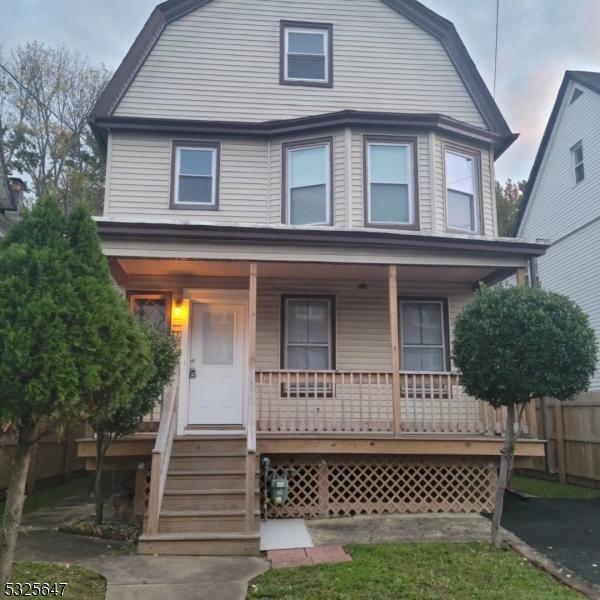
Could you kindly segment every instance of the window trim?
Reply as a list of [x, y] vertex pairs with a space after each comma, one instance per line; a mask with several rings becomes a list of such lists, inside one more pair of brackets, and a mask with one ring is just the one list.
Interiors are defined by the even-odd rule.
[[[322, 87], [333, 88], [333, 24], [327, 23], [280, 20], [280, 76], [279, 81], [280, 85], [291, 85], [315, 87]], [[326, 33], [327, 39], [324, 45], [325, 51], [325, 60], [326, 76], [325, 80], [291, 79], [287, 78], [287, 31], [292, 29], [303, 30], [313, 29], [322, 31]]]
[[443, 296], [437, 297], [405, 296], [398, 296], [398, 309], [399, 347], [400, 370], [403, 370], [403, 350], [404, 346], [403, 342], [402, 313], [402, 305], [404, 302], [423, 303], [436, 303], [442, 306], [441, 314], [442, 319], [443, 351], [444, 369], [443, 373], [451, 372], [450, 336], [449, 317], [449, 304], [448, 297]]
[[[583, 140], [581, 139], [573, 145], [570, 149], [572, 172], [572, 179], [574, 187], [580, 184], [585, 181], [585, 158], [583, 150]], [[581, 180], [577, 181], [577, 175], [576, 171], [578, 166], [583, 166], [583, 176]], [[582, 159], [580, 162], [576, 162], [575, 152], [579, 147], [581, 150]]]
[[151, 291], [147, 290], [131, 289], [127, 289], [125, 293], [126, 299], [128, 303], [130, 311], [134, 315], [135, 302], [138, 300], [153, 300], [164, 299], [165, 303], [165, 323], [167, 331], [171, 332], [171, 319], [172, 297], [173, 295], [171, 290], [155, 290]]
[[[483, 204], [483, 187], [481, 165], [481, 151], [456, 144], [444, 141], [442, 145], [442, 159], [444, 202], [444, 225], [447, 232], [471, 235], [485, 235], [484, 225]], [[475, 230], [470, 230], [453, 227], [448, 224], [448, 191], [446, 165], [446, 154], [447, 152], [472, 158], [474, 162], [474, 175], [475, 179], [474, 192], [475, 196], [474, 201], [475, 203], [474, 212], [476, 220], [476, 226]]]
[[336, 322], [336, 295], [308, 294], [281, 294], [280, 305], [280, 369], [287, 369], [286, 363], [287, 361], [287, 323], [286, 319], [287, 315], [287, 304], [288, 300], [323, 300], [329, 302], [330, 317], [329, 348], [329, 360], [330, 366], [329, 371], [336, 371], [336, 337], [337, 333]]
[[[289, 142], [282, 143], [281, 177], [282, 185], [281, 210], [281, 220], [282, 224], [299, 227], [333, 226], [334, 222], [334, 217], [333, 202], [334, 194], [333, 185], [334, 181], [333, 164], [333, 136]], [[288, 157], [288, 152], [295, 150], [322, 146], [326, 146], [329, 162], [329, 168], [327, 169], [326, 186], [327, 220], [323, 223], [308, 225], [293, 225], [289, 220], [291, 213], [289, 204], [290, 200], [289, 187], [288, 183], [289, 179], [288, 172], [289, 168]]]
[[[170, 196], [170, 203], [169, 208], [176, 210], [210, 210], [215, 211], [219, 210], [220, 182], [220, 174], [221, 166], [220, 162], [221, 146], [220, 142], [192, 140], [173, 140], [171, 154], [171, 173]], [[213, 201], [211, 204], [178, 202], [177, 197], [179, 181], [179, 175], [178, 171], [180, 156], [179, 149], [204, 149], [213, 151], [214, 155], [212, 174], [213, 178]]]
[[[363, 177], [363, 219], [364, 227], [389, 229], [420, 230], [420, 222], [418, 176], [417, 137], [409, 136], [367, 135], [363, 135], [363, 155], [362, 159]], [[406, 224], [391, 222], [372, 222], [370, 218], [370, 155], [369, 148], [371, 144], [406, 145], [410, 147], [409, 174], [409, 212], [412, 217], [411, 222]]]

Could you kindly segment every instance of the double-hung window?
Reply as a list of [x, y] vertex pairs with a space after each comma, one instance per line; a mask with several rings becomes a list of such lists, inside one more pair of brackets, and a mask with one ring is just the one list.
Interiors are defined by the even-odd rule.
[[333, 67], [332, 54], [332, 37], [333, 33], [331, 24], [288, 22], [281, 22], [281, 70], [280, 83], [286, 84], [324, 86], [328, 87], [332, 85], [332, 71]]
[[413, 141], [365, 138], [366, 177], [365, 178], [366, 218], [367, 224], [374, 225], [410, 228], [417, 228], [416, 196], [414, 186], [414, 165], [413, 161], [414, 145]]
[[311, 143], [304, 141], [301, 145], [295, 144], [283, 144], [285, 179], [283, 216], [283, 222], [292, 225], [327, 225], [332, 223], [331, 198], [331, 141], [328, 137], [326, 140], [317, 140]]
[[479, 218], [478, 209], [479, 203], [477, 190], [478, 186], [477, 182], [478, 172], [476, 156], [452, 150], [445, 150], [445, 159], [446, 201], [447, 228], [472, 233], [479, 233]]
[[173, 146], [172, 191], [171, 208], [202, 209], [218, 209], [218, 184], [219, 144], [175, 142]]
[[334, 368], [334, 354], [333, 350], [334, 328], [334, 299], [330, 297], [284, 297], [282, 299], [282, 363], [283, 368], [295, 370], [329, 370]]
[[583, 180], [585, 176], [584, 169], [584, 159], [582, 143], [580, 140], [577, 144], [571, 148], [571, 153], [573, 165], [574, 173], [574, 179], [576, 185]]
[[444, 300], [431, 300], [411, 299], [400, 301], [400, 312], [401, 364], [403, 370], [412, 371], [425, 371], [442, 372], [447, 369], [446, 343], [447, 333], [447, 313]]

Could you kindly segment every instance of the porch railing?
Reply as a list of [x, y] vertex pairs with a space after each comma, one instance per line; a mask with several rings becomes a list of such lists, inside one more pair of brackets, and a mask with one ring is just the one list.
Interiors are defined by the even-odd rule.
[[177, 422], [179, 367], [175, 373], [171, 383], [164, 393], [159, 427], [152, 455], [150, 486], [146, 527], [145, 533], [154, 534], [158, 533], [158, 524], [173, 442], [176, 430]]
[[[257, 370], [255, 384], [257, 429], [259, 433], [373, 433], [394, 434], [394, 416], [391, 371], [303, 371], [281, 370]], [[400, 411], [401, 431], [408, 433], [446, 433], [499, 435], [503, 433], [504, 413], [466, 394], [453, 373], [416, 372], [400, 371]], [[523, 433], [530, 434], [536, 429], [525, 420]]]

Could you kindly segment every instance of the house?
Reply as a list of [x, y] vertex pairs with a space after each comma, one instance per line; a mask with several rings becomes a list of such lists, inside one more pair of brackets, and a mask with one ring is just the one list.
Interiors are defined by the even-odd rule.
[[17, 214], [20, 198], [23, 187], [23, 183], [20, 179], [14, 178], [9, 178], [4, 161], [3, 157], [0, 153], [0, 239], [4, 238], [13, 221], [10, 218]]
[[[157, 434], [147, 431], [113, 445], [107, 460], [111, 469], [136, 469], [137, 508], [146, 515], [140, 553], [208, 554], [257, 552], [263, 476], [289, 476], [289, 495], [284, 505], [265, 504], [270, 517], [309, 517], [394, 512], [482, 511], [492, 509], [501, 439], [503, 415], [467, 395], [458, 384], [451, 360], [453, 322], [480, 282], [492, 283], [522, 271], [547, 249], [545, 244], [497, 237], [493, 164], [515, 139], [451, 23], [412, 0], [299, 1], [171, 0], [157, 6], [96, 105], [91, 126], [107, 153], [106, 204], [97, 225], [114, 277], [130, 299], [132, 310], [169, 325], [182, 339], [180, 371], [163, 400]], [[517, 445], [517, 463], [525, 465], [545, 452], [530, 411], [524, 437]], [[93, 441], [83, 440], [79, 452], [94, 469]]]
[[[600, 278], [589, 277], [596, 265], [600, 264], [600, 178], [600, 79], [600, 73], [577, 71], [566, 71], [531, 172], [527, 187], [515, 225], [515, 235], [532, 239], [545, 238], [553, 243], [544, 257], [538, 260], [538, 276], [541, 285], [549, 290], [570, 296], [588, 315], [596, 334], [600, 338]], [[591, 382], [590, 391], [600, 392], [600, 364]]]

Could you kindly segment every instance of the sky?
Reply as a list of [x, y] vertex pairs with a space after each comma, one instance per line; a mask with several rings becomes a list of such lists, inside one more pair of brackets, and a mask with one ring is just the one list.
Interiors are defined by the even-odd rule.
[[[600, 36], [597, 31], [600, 20], [600, 0], [500, 0], [499, 36], [496, 99], [511, 129], [521, 136], [496, 163], [496, 176], [499, 180], [527, 178], [565, 70], [583, 70], [600, 71]], [[0, 40], [7, 47], [29, 40], [36, 40], [52, 45], [63, 44], [87, 57], [92, 64], [103, 63], [112, 71], [117, 67], [155, 5], [156, 0], [0, 0], [0, 14], [10, 16], [10, 26], [2, 28]], [[453, 22], [485, 81], [491, 89], [493, 80], [496, 0], [421, 0], [430, 8]]]

